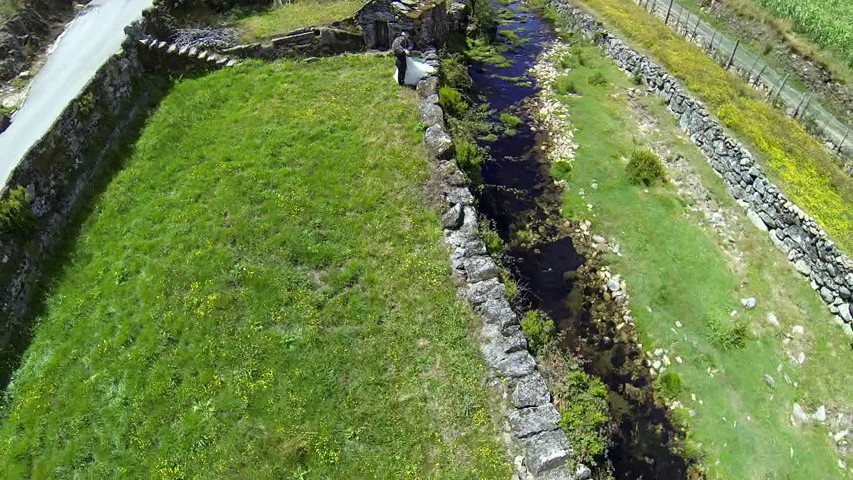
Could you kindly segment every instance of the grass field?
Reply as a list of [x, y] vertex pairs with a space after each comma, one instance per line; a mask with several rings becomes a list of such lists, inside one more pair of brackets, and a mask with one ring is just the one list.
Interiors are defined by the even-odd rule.
[[[594, 232], [602, 233], [621, 247], [621, 256], [609, 255], [608, 263], [625, 278], [644, 350], [667, 349], [673, 371], [683, 379], [684, 390], [674, 397], [696, 416], [683, 415], [691, 429], [691, 450], [703, 452], [709, 479], [780, 479], [799, 480], [852, 478], [837, 466], [838, 457], [824, 425], [792, 426], [790, 416], [795, 401], [811, 412], [823, 404], [833, 413], [850, 408], [853, 386], [840, 374], [851, 362], [850, 342], [831, 321], [818, 297], [790, 266], [785, 256], [741, 214], [730, 229], [741, 237], [736, 244], [743, 254], [741, 260], [733, 259], [721, 247], [732, 247], [728, 240], [703, 225], [704, 216], [687, 208], [693, 201], [679, 195], [672, 182], [647, 189], [628, 183], [625, 160], [633, 150], [653, 146], [655, 150], [683, 155], [718, 203], [741, 213], [698, 149], [684, 135], [657, 96], [642, 97], [641, 104], [659, 123], [646, 131], [637, 127], [642, 116], [630, 107], [625, 92], [633, 83], [594, 45], [580, 49], [583, 65], [576, 54], [566, 62], [575, 68], [561, 84], [573, 86], [580, 96], [560, 97], [568, 104], [578, 150], [570, 175], [555, 169], [556, 178], [568, 181], [563, 210], [568, 218], [591, 220]], [[746, 322], [749, 332], [743, 348], [726, 349], [716, 345], [707, 317], [730, 322], [730, 311], [738, 310], [736, 318]], [[784, 343], [784, 333], [790, 334], [794, 325], [804, 325], [805, 335]], [[758, 306], [745, 311], [738, 300], [755, 296]], [[802, 365], [791, 362], [787, 354], [803, 351], [807, 357]], [[777, 315], [781, 328], [773, 328], [765, 319], [769, 311]], [[607, 84], [592, 85], [589, 78], [601, 73]], [[775, 389], [764, 383], [763, 374], [774, 376]]]
[[242, 17], [233, 19], [230, 23], [244, 31], [246, 40], [254, 40], [274, 35], [287, 33], [305, 27], [329, 24], [352, 16], [359, 8], [365, 4], [366, 0], [297, 0], [281, 7], [271, 8]]
[[0, 469], [4, 478], [440, 478], [445, 479], [508, 478], [510, 474], [487, 407], [478, 352], [468, 341], [469, 313], [456, 298], [436, 213], [425, 208], [420, 196], [428, 174], [414, 92], [392, 85], [387, 58], [348, 55], [309, 63], [285, 62], [246, 65], [178, 82], [148, 123], [125, 165], [98, 199], [71, 247], [62, 272], [51, 282], [32, 342], [7, 393], [0, 419]]
[[853, 66], [853, 2], [845, 0], [752, 0], [756, 3], [766, 8], [776, 15], [789, 20], [793, 23], [795, 30], [806, 35], [821, 46], [835, 50], [846, 60], [849, 66]]
[[691, 92], [699, 98], [734, 133], [736, 138], [748, 145], [769, 176], [789, 198], [816, 219], [844, 251], [853, 253], [853, 180], [840, 169], [832, 155], [797, 122], [766, 102], [742, 81], [718, 65], [697, 47], [686, 41], [634, 3], [615, 0], [577, 0], [577, 4], [593, 12], [631, 44], [648, 53], [674, 76], [680, 78]]

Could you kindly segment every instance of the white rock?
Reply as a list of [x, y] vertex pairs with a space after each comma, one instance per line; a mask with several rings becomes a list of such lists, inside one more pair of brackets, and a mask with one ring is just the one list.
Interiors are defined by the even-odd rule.
[[803, 364], [806, 358], [805, 353], [803, 352], [801, 352], [798, 354], [797, 361], [799, 364]]
[[682, 323], [680, 321], [676, 321], [675, 324], [677, 328], [681, 328], [682, 327]]
[[771, 325], [779, 329], [780, 325], [780, 324], [776, 316], [773, 312], [768, 312], [766, 318], [767, 322]]
[[800, 325], [795, 325], [792, 329], [792, 333], [795, 335], [802, 336], [804, 333], [804, 327]]
[[744, 298], [740, 301], [743, 306], [747, 309], [751, 309], [755, 307], [757, 303], [757, 301], [754, 297], [750, 297], [748, 298]]
[[826, 420], [826, 409], [824, 405], [820, 405], [817, 409], [812, 416], [812, 418], [816, 421], [820, 423], [824, 423]]
[[810, 417], [805, 411], [798, 403], [794, 403], [793, 406], [792, 413], [795, 421], [800, 422], [804, 422], [808, 421]]

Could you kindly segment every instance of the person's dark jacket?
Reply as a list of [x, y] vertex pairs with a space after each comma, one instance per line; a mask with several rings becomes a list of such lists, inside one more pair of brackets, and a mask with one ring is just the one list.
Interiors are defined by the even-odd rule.
[[393, 42], [391, 47], [392, 53], [396, 56], [404, 56], [408, 53], [406, 52], [411, 49], [411, 40], [406, 36], [399, 35]]

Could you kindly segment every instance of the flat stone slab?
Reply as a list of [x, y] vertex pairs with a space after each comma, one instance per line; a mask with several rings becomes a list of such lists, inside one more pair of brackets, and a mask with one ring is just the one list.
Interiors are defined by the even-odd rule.
[[515, 378], [526, 376], [535, 371], [536, 364], [534, 359], [527, 351], [519, 351], [508, 354], [493, 367], [506, 377]]
[[511, 397], [513, 405], [517, 408], [532, 407], [550, 404], [551, 396], [547, 386], [538, 371], [533, 373], [518, 380], [513, 389]]
[[506, 296], [506, 288], [501, 282], [496, 279], [491, 279], [484, 281], [470, 284], [465, 291], [464, 296], [469, 302], [475, 305], [479, 305], [484, 303], [490, 299], [500, 298]]
[[489, 256], [475, 256], [464, 261], [464, 268], [470, 282], [477, 282], [497, 278], [499, 273], [498, 268], [494, 261]]
[[515, 438], [525, 438], [541, 432], [545, 432], [558, 429], [561, 416], [551, 403], [539, 406], [519, 409], [510, 412], [508, 418], [511, 435]]
[[527, 438], [524, 443], [525, 456], [527, 468], [534, 474], [537, 475], [546, 471], [560, 467], [566, 464], [571, 454], [566, 435], [562, 430], [553, 430], [540, 433]]

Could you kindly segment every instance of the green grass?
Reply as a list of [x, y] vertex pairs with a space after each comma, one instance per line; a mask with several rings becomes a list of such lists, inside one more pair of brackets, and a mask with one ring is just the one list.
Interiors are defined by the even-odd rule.
[[[686, 209], [691, 200], [679, 197], [672, 182], [648, 188], [630, 183], [624, 167], [632, 151], [653, 145], [684, 156], [721, 206], [736, 208], [721, 182], [697, 148], [684, 136], [657, 96], [643, 97], [642, 102], [658, 121], [657, 127], [645, 133], [637, 127], [638, 119], [628, 105], [624, 92], [634, 84], [596, 47], [588, 46], [582, 52], [587, 61], [567, 76], [578, 85], [586, 85], [580, 96], [560, 96], [569, 105], [578, 151], [570, 174], [554, 172], [555, 176], [568, 182], [563, 209], [568, 218], [592, 220], [594, 232], [602, 233], [620, 245], [622, 256], [608, 255], [606, 260], [627, 282], [633, 312], [645, 351], [666, 348], [672, 365], [669, 371], [679, 375], [681, 382], [669, 377], [661, 387], [697, 414], [694, 418], [684, 414], [692, 430], [690, 445], [701, 445], [709, 479], [848, 479], [836, 465], [837, 457], [825, 426], [793, 427], [789, 419], [794, 401], [805, 405], [812, 411], [823, 403], [832, 411], [849, 407], [853, 386], [839, 374], [851, 363], [849, 341], [832, 322], [819, 298], [792, 268], [784, 255], [742, 215], [732, 227], [744, 237], [737, 243], [746, 258], [741, 262], [730, 259], [720, 246], [727, 242], [712, 231], [700, 226], [703, 215]], [[803, 347], [807, 360], [803, 365], [795, 365], [786, 357], [781, 336], [799, 323], [809, 333]], [[743, 310], [738, 300], [755, 296], [759, 305], [753, 310]], [[608, 85], [590, 86], [586, 80], [597, 72], [604, 75]], [[777, 331], [764, 320], [770, 310], [776, 314], [783, 327]], [[777, 370], [779, 364], [798, 386], [788, 385]], [[771, 390], [762, 379], [767, 373], [776, 379], [776, 390]], [[727, 322], [707, 320], [722, 312]], [[728, 320], [729, 311], [738, 309], [737, 321]], [[738, 320], [746, 324], [747, 332], [737, 329]], [[717, 369], [712, 378], [707, 369]]]
[[365, 4], [365, 0], [296, 0], [281, 7], [262, 10], [230, 21], [231, 25], [239, 28], [245, 32], [245, 40], [249, 41], [286, 33], [306, 27], [324, 25], [351, 17], [360, 8]]
[[804, 34], [823, 47], [830, 48], [840, 53], [850, 66], [853, 66], [853, 10], [853, 3], [842, 0], [754, 0], [759, 4], [769, 10], [776, 15], [789, 20], [793, 23], [795, 30]]
[[742, 81], [718, 65], [697, 47], [687, 42], [658, 19], [650, 15], [634, 3], [617, 0], [577, 0], [578, 4], [594, 12], [632, 44], [647, 52], [673, 75], [682, 80], [690, 91], [697, 97], [743, 142], [749, 147], [772, 180], [784, 191], [787, 196], [817, 220], [844, 251], [853, 253], [853, 180], [841, 170], [835, 158], [796, 121], [766, 102]]
[[0, 0], [0, 20], [4, 16], [13, 14], [19, 10], [22, 6], [21, 0]]
[[133, 152], [97, 201], [69, 250], [67, 263], [49, 287], [33, 340], [9, 389], [0, 427], [0, 470], [5, 478], [450, 478], [508, 478], [510, 473], [489, 415], [478, 354], [468, 339], [470, 313], [456, 298], [436, 213], [424, 207], [420, 195], [428, 175], [414, 92], [394, 86], [386, 58], [345, 56], [304, 63], [250, 64], [178, 82], [146, 126]]

